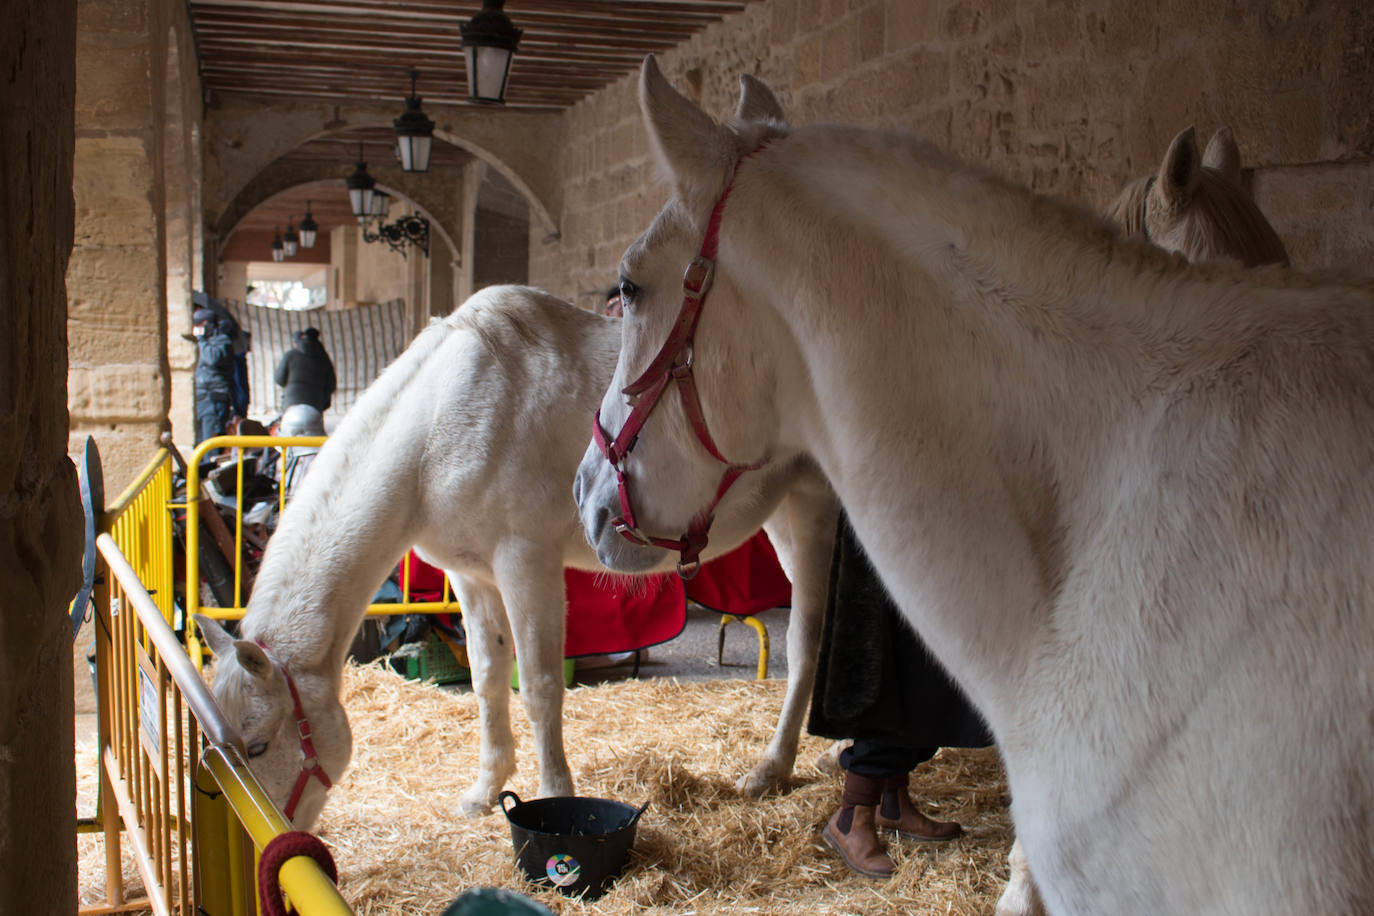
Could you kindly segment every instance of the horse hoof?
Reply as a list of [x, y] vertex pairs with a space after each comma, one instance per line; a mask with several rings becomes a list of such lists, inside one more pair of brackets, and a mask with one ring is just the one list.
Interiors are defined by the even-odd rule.
[[736, 790], [742, 795], [752, 798], [758, 798], [779, 787], [783, 780], [773, 765], [766, 766], [761, 764], [752, 771], [741, 777], [736, 784]]
[[464, 796], [461, 800], [458, 811], [461, 817], [471, 819], [480, 818], [490, 813], [493, 809], [493, 804], [486, 801], [484, 795], [479, 797]]
[[839, 761], [840, 754], [853, 742], [846, 740], [840, 740], [835, 742], [815, 760], [814, 766], [823, 774], [834, 776], [840, 775], [844, 772]]

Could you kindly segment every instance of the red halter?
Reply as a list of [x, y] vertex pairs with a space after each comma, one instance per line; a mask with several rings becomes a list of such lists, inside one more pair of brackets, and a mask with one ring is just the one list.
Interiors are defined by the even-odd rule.
[[[688, 580], [700, 569], [700, 555], [708, 543], [708, 532], [715, 510], [729, 488], [743, 472], [765, 466], [767, 458], [751, 464], [732, 463], [719, 452], [706, 426], [692, 372], [694, 335], [704, 302], [713, 280], [721, 217], [742, 160], [759, 152], [766, 145], [766, 141], [737, 162], [732, 177], [713, 208], [699, 255], [690, 263], [683, 276], [684, 302], [666, 342], [640, 377], [622, 390], [633, 405], [629, 416], [613, 441], [601, 425], [599, 407], [594, 416], [593, 440], [616, 471], [621, 515], [611, 519], [616, 531], [633, 543], [681, 551], [677, 572]], [[649, 414], [655, 409], [670, 380], [677, 383], [684, 410], [698, 439], [710, 455], [726, 466], [712, 503], [691, 519], [687, 532], [677, 539], [648, 536], [639, 530], [631, 500], [625, 463]]]
[[332, 782], [324, 768], [320, 765], [312, 737], [312, 729], [304, 711], [298, 690], [288, 669], [275, 658], [263, 642], [255, 640], [256, 644], [263, 649], [269, 660], [281, 673], [288, 687], [293, 703], [293, 710], [298, 738], [303, 757], [299, 771], [283, 813], [288, 820], [292, 820], [296, 808], [311, 778], [318, 779], [326, 789], [332, 788]]

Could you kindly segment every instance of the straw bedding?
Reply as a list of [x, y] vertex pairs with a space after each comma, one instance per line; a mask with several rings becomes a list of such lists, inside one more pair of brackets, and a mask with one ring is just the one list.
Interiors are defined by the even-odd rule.
[[[1005, 859], [1012, 841], [1004, 776], [995, 750], [945, 750], [913, 775], [913, 793], [933, 816], [961, 821], [966, 834], [950, 844], [890, 843], [899, 870], [892, 880], [879, 883], [851, 875], [819, 836], [838, 800], [842, 780], [812, 765], [830, 742], [804, 735], [795, 775], [785, 791], [757, 801], [739, 796], [732, 785], [755, 762], [770, 738], [786, 682], [634, 680], [570, 689], [565, 702], [565, 740], [579, 793], [650, 806], [639, 825], [630, 863], [621, 879], [597, 902], [583, 902], [526, 884], [515, 866], [508, 825], [500, 812], [474, 820], [456, 815], [459, 797], [476, 777], [478, 726], [475, 697], [407, 681], [379, 667], [350, 667], [345, 674], [345, 699], [354, 732], [354, 762], [332, 793], [316, 831], [335, 853], [343, 893], [360, 915], [438, 914], [453, 897], [474, 886], [505, 886], [531, 895], [560, 914], [783, 914], [990, 913], [1006, 879]], [[517, 710], [513, 716], [519, 771], [509, 787], [525, 799], [536, 796], [537, 772], [527, 721]], [[93, 899], [100, 891], [102, 859], [98, 839], [82, 839], [83, 899]]]

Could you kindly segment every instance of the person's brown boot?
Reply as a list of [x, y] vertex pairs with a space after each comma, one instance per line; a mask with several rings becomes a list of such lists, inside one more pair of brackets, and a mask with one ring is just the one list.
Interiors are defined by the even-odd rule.
[[896, 868], [878, 835], [874, 818], [877, 805], [880, 801], [884, 785], [883, 779], [846, 771], [841, 807], [829, 820], [822, 834], [827, 843], [838, 852], [850, 869], [871, 878], [889, 878]]
[[823, 832], [824, 839], [841, 857], [849, 868], [858, 874], [877, 879], [890, 878], [895, 870], [895, 866], [878, 835], [874, 819], [875, 808], [871, 806], [842, 807], [833, 814]]
[[886, 779], [880, 803], [875, 816], [875, 821], [878, 827], [896, 832], [901, 837], [919, 841], [938, 842], [951, 840], [961, 835], [963, 829], [958, 823], [936, 821], [921, 813], [912, 802], [908, 790], [908, 775]]

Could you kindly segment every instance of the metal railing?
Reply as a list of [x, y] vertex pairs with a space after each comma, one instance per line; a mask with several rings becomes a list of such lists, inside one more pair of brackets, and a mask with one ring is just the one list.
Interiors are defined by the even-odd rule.
[[[320, 447], [328, 437], [252, 436], [220, 436], [203, 441], [193, 452], [186, 474], [187, 507], [186, 544], [187, 615], [203, 614], [214, 619], [240, 620], [246, 612], [244, 550], [247, 528], [244, 519], [244, 500], [236, 497], [233, 528], [211, 533], [233, 570], [233, 602], [225, 606], [202, 605], [198, 585], [201, 580], [200, 538], [203, 519], [209, 526], [221, 524], [217, 511], [202, 513], [201, 506], [206, 500], [202, 494], [201, 465], [210, 450], [233, 449], [235, 468], [235, 494], [243, 494], [245, 483], [245, 449], [270, 448], [278, 451], [278, 510], [284, 510], [287, 502], [289, 449]], [[401, 602], [369, 604], [366, 614], [371, 615], [462, 613], [448, 577], [444, 577], [439, 601], [413, 601], [412, 596], [410, 566], [402, 562], [400, 569]], [[187, 651], [198, 668], [202, 664], [204, 648], [192, 625], [187, 625]]]
[[[106, 863], [106, 901], [102, 911], [124, 909], [134, 902], [125, 900], [120, 854], [120, 831], [130, 838], [137, 870], [147, 892], [146, 906], [159, 916], [176, 913], [239, 916], [257, 913], [254, 852], [293, 828], [254, 778], [243, 757], [242, 740], [225, 719], [174, 630], [173, 569], [171, 477], [174, 452], [165, 448], [105, 514], [96, 541], [100, 562], [93, 598], [96, 639], [99, 795], [96, 818], [83, 820], [82, 829], [103, 831]], [[279, 872], [280, 884], [302, 916], [341, 916], [352, 913], [330, 880], [313, 860], [295, 856]]]

